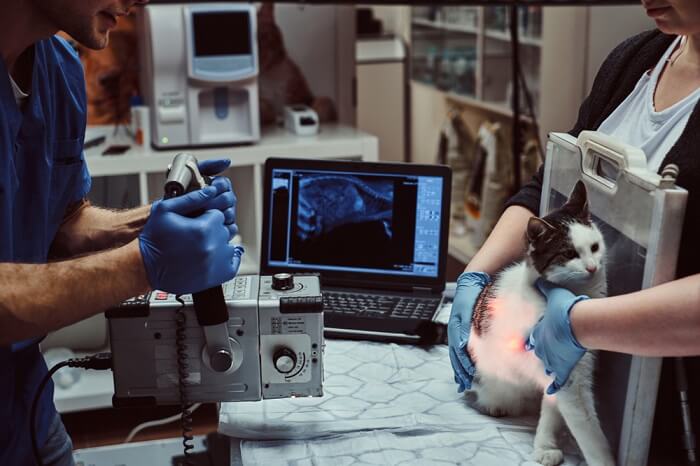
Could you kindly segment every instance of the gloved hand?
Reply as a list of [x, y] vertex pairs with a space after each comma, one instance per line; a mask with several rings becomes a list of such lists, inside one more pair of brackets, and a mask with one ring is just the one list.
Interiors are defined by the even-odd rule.
[[[226, 190], [225, 183], [220, 182], [175, 198], [156, 201], [151, 208], [151, 214], [139, 237], [139, 246], [149, 282], [152, 288], [179, 294], [191, 293], [204, 290], [221, 284], [234, 278], [240, 265], [242, 248], [229, 245], [232, 232], [235, 228], [235, 224], [225, 225], [225, 210], [232, 208], [232, 192]], [[188, 216], [203, 211], [201, 215], [193, 218]]]
[[448, 336], [449, 354], [455, 377], [455, 382], [459, 384], [458, 392], [462, 393], [466, 389], [470, 389], [475, 371], [475, 367], [468, 355], [466, 347], [468, 343], [471, 328], [473, 308], [484, 287], [490, 283], [491, 279], [488, 274], [480, 272], [466, 272], [461, 274], [457, 281], [457, 287], [448, 324]]
[[553, 394], [563, 387], [574, 367], [585, 353], [586, 349], [578, 342], [573, 333], [569, 316], [571, 310], [576, 303], [589, 298], [585, 295], [577, 296], [568, 290], [542, 279], [538, 279], [536, 285], [547, 301], [546, 311], [532, 330], [525, 344], [527, 350], [534, 350], [536, 355], [544, 362], [546, 375], [554, 375], [555, 379], [547, 389], [547, 394]]
[[224, 215], [224, 224], [229, 226], [230, 240], [238, 233], [238, 228], [235, 222], [236, 218], [235, 209], [236, 209], [237, 199], [233, 191], [231, 182], [229, 178], [224, 176], [213, 176], [224, 171], [230, 166], [231, 161], [228, 159], [218, 159], [216, 160], [206, 160], [198, 162], [198, 167], [202, 175], [213, 177], [211, 185], [216, 187], [219, 194], [225, 196], [218, 201], [221, 203], [220, 208]]

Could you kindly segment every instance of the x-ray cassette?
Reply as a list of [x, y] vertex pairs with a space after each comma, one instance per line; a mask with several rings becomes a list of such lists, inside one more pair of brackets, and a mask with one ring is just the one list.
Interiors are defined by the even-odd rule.
[[[113, 401], [115, 406], [165, 404], [175, 404], [181, 401], [180, 388], [182, 381], [188, 402], [254, 401], [274, 398], [323, 396], [323, 303], [318, 275], [294, 275], [281, 273], [273, 276], [240, 276], [223, 285], [229, 317], [227, 325], [234, 363], [224, 372], [215, 370], [206, 351], [205, 331], [198, 323], [190, 295], [176, 296], [159, 290], [134, 298], [107, 312], [112, 353], [115, 393]], [[184, 323], [177, 324], [184, 314]]]

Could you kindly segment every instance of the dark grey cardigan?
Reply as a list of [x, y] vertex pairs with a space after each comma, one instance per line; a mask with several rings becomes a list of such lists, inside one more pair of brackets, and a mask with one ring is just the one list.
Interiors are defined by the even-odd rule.
[[[583, 130], [595, 130], [619, 105], [632, 91], [642, 74], [656, 65], [675, 37], [654, 30], [637, 35], [627, 40], [615, 48], [602, 65], [594, 81], [591, 92], [580, 107], [578, 120], [570, 133], [576, 137]], [[696, 105], [682, 134], [666, 156], [660, 167], [672, 162], [681, 168], [677, 184], [688, 190], [689, 194], [683, 228], [677, 271], [678, 278], [700, 272], [700, 168], [700, 105]], [[542, 183], [542, 169], [538, 174], [513, 197], [508, 201], [507, 206], [520, 205], [538, 214]]]

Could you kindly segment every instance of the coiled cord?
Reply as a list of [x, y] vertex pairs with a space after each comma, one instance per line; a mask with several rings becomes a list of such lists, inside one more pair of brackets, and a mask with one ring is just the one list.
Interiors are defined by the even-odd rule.
[[183, 442], [184, 464], [188, 466], [193, 466], [190, 456], [190, 451], [194, 448], [192, 430], [193, 421], [192, 416], [192, 403], [188, 401], [187, 387], [189, 374], [188, 371], [186, 333], [186, 326], [187, 318], [185, 310], [185, 303], [181, 296], [177, 294], [176, 299], [181, 305], [175, 314], [176, 326], [175, 338], [177, 357], [178, 385], [181, 410], [181, 422]]

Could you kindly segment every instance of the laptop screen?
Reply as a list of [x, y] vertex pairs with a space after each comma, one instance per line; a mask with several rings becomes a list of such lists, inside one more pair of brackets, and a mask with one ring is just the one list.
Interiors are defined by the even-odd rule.
[[325, 162], [316, 164], [307, 162], [304, 166], [274, 166], [267, 171], [265, 223], [263, 244], [263, 268], [303, 272], [339, 273], [346, 276], [372, 274], [394, 277], [436, 279], [442, 275], [441, 242], [445, 241], [443, 216], [450, 211], [444, 209], [446, 181], [444, 174], [403, 173], [407, 164], [375, 164], [344, 162]]

